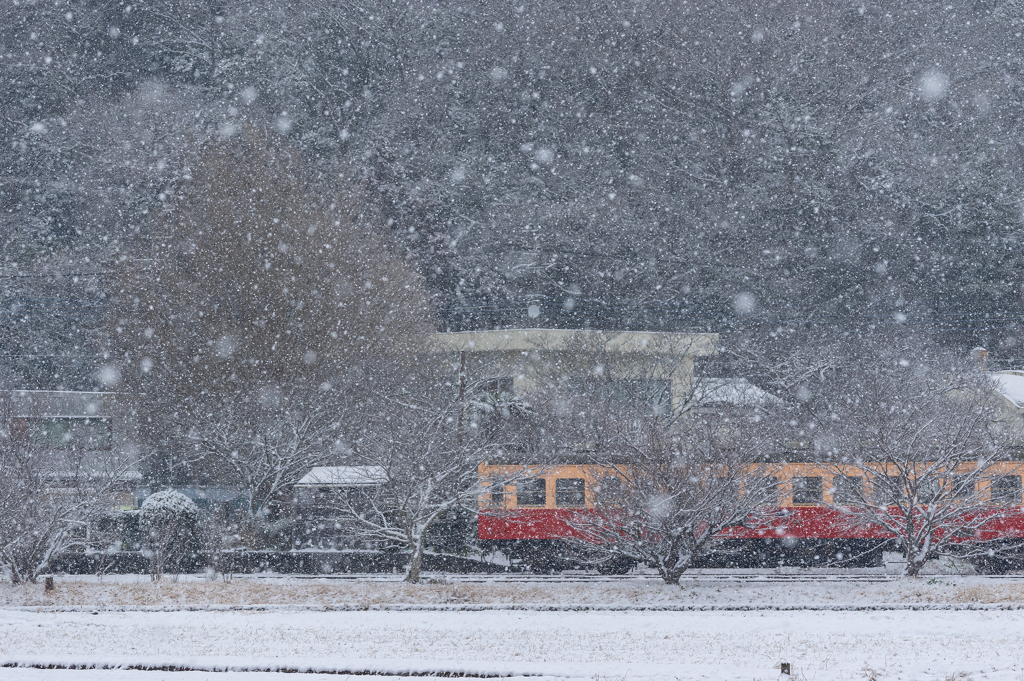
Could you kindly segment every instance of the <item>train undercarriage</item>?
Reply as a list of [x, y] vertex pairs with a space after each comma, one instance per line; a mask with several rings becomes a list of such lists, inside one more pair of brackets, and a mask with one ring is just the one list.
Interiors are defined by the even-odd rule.
[[[824, 568], [877, 568], [883, 566], [883, 553], [897, 550], [889, 539], [830, 539], [780, 538], [776, 539], [727, 539], [717, 542], [712, 550], [698, 557], [691, 566], [696, 569], [709, 568], [758, 569], [785, 567]], [[637, 560], [620, 556], [609, 556], [580, 547], [579, 543], [558, 539], [525, 539], [521, 540], [485, 540], [480, 543], [485, 552], [501, 552], [515, 567], [540, 574], [571, 570], [596, 570], [602, 574], [626, 574], [639, 564]], [[963, 557], [980, 574], [1004, 574], [1010, 571], [1024, 569], [1024, 540], [999, 540], [986, 543], [982, 550]]]

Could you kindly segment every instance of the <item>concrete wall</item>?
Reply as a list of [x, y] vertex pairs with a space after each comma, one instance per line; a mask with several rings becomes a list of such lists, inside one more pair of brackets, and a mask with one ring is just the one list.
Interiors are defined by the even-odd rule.
[[603, 377], [612, 380], [646, 380], [663, 381], [670, 385], [673, 407], [679, 408], [689, 395], [693, 381], [695, 358], [714, 354], [718, 343], [718, 334], [689, 334], [646, 332], [611, 332], [580, 330], [525, 329], [494, 331], [432, 334], [427, 341], [429, 352], [441, 355], [455, 367], [461, 366], [464, 358], [466, 380], [470, 385], [492, 378], [512, 378], [515, 393], [523, 395], [564, 383], [567, 378]]

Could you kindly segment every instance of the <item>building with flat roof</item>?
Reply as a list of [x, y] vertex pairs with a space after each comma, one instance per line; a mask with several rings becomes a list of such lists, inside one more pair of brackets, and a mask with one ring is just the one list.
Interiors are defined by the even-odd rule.
[[444, 355], [457, 368], [463, 384], [487, 391], [527, 395], [547, 388], [564, 389], [575, 381], [599, 379], [610, 390], [620, 389], [625, 393], [649, 392], [653, 399], [664, 399], [678, 410], [689, 398], [694, 382], [694, 359], [715, 354], [718, 343], [718, 334], [576, 330], [518, 329], [431, 334], [427, 339], [428, 352]]
[[105, 392], [20, 390], [4, 392], [3, 416], [9, 423], [10, 434], [15, 437], [26, 437], [31, 444], [55, 447], [75, 447], [82, 450], [109, 451], [125, 446], [124, 436], [127, 423], [121, 410], [118, 406], [116, 393]]
[[92, 479], [110, 477], [112, 488], [111, 505], [121, 508], [135, 507], [134, 491], [142, 479], [137, 466], [137, 451], [130, 434], [136, 426], [118, 402], [118, 394], [113, 392], [23, 390], [0, 391], [0, 427], [4, 436], [17, 445], [53, 453], [61, 463], [49, 473], [55, 489], [81, 483], [83, 476]]

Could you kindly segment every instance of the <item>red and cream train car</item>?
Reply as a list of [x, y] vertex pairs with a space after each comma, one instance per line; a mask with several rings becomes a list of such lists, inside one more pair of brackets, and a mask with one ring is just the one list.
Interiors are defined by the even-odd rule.
[[[869, 485], [872, 475], [886, 474], [884, 465], [868, 465], [861, 469], [837, 470], [835, 466], [811, 462], [773, 464], [771, 474], [776, 480], [778, 519], [761, 529], [733, 528], [722, 536], [716, 552], [701, 559], [701, 567], [833, 566], [862, 567], [881, 565], [882, 554], [893, 538], [880, 527], [851, 527], [836, 507], [843, 505], [844, 494], [856, 499], [852, 485]], [[535, 569], [546, 570], [582, 567], [577, 549], [569, 539], [580, 538], [570, 520], [579, 513], [596, 512], [598, 491], [603, 499], [615, 498], [615, 492], [627, 493], [625, 481], [617, 468], [583, 463], [569, 463], [530, 467], [482, 464], [478, 470], [482, 480], [514, 480], [507, 484], [494, 483], [495, 490], [481, 496], [477, 535], [485, 549], [496, 550]], [[999, 462], [975, 490], [1000, 512], [977, 531], [956, 541], [983, 541], [1006, 550], [1019, 542], [1024, 548], [1024, 511], [1021, 494], [1022, 462]], [[1006, 559], [987, 559], [978, 567], [995, 572], [1022, 566]], [[598, 566], [605, 571], [626, 571], [632, 566], [626, 561]]]

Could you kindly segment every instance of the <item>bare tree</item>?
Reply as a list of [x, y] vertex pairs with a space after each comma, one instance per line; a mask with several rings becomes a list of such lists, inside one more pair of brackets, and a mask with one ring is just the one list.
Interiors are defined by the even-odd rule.
[[229, 404], [218, 418], [204, 427], [189, 431], [189, 438], [208, 463], [219, 470], [224, 481], [240, 488], [245, 494], [245, 515], [250, 518], [261, 511], [274, 516], [279, 514], [281, 505], [289, 499], [295, 482], [313, 467], [326, 464], [331, 459], [333, 447], [338, 439], [339, 415], [313, 404], [293, 415], [267, 409], [256, 415], [264, 417], [264, 424], [253, 424], [243, 415], [233, 413]]
[[11, 581], [15, 583], [26, 581], [35, 582], [39, 574], [47, 570], [51, 559], [72, 543], [71, 532], [74, 524], [83, 522], [88, 518], [91, 501], [75, 492], [54, 492], [52, 476], [54, 469], [47, 452], [5, 443], [0, 449], [0, 550], [0, 561], [9, 572]]
[[153, 485], [209, 484], [236, 487], [249, 494], [248, 517], [255, 522], [257, 510], [273, 512], [287, 490], [312, 466], [330, 461], [346, 412], [375, 390], [364, 371], [384, 354], [395, 359], [430, 326], [427, 297], [419, 276], [390, 249], [386, 238], [375, 230], [373, 212], [352, 193], [342, 193], [317, 179], [296, 150], [269, 133], [247, 128], [208, 146], [181, 196], [150, 225], [147, 249], [122, 255], [119, 303], [111, 321], [113, 360], [119, 363], [149, 451], [146, 474]]
[[779, 448], [774, 424], [759, 415], [701, 408], [678, 418], [634, 410], [605, 413], [600, 426], [604, 437], [603, 453], [591, 457], [605, 474], [596, 497], [596, 511], [579, 511], [569, 523], [580, 534], [579, 546], [599, 560], [621, 559], [644, 563], [656, 568], [666, 583], [675, 584], [694, 561], [709, 552], [730, 528], [749, 526], [763, 527], [777, 512], [776, 476], [769, 457]]
[[12, 582], [35, 582], [39, 575], [46, 571], [55, 557], [78, 543], [91, 521], [101, 512], [113, 507], [113, 489], [124, 480], [130, 464], [113, 451], [99, 451], [72, 440], [55, 441], [46, 427], [51, 421], [44, 419], [28, 419], [13, 415], [8, 394], [0, 404], [0, 562], [9, 572]]
[[857, 528], [872, 528], [892, 536], [894, 544], [905, 556], [904, 575], [917, 577], [928, 558], [949, 555], [985, 560], [991, 548], [972, 539], [1008, 513], [1009, 506], [1020, 502], [1020, 462], [1008, 460], [1006, 413], [999, 408], [994, 382], [975, 364], [951, 358], [948, 354], [931, 356], [920, 350], [917, 357], [886, 351], [844, 382], [843, 399], [836, 405], [833, 447], [833, 505], [844, 514], [847, 525]]
[[810, 408], [814, 406], [807, 404], [838, 369], [845, 364], [845, 351], [835, 333], [819, 332], [813, 333], [793, 333], [784, 338], [778, 333], [755, 339], [735, 340], [724, 348], [724, 354], [734, 362], [739, 371], [763, 384], [773, 394], [788, 400], [794, 400]]
[[363, 436], [354, 439], [350, 461], [371, 470], [378, 483], [369, 495], [338, 497], [337, 510], [357, 523], [363, 536], [409, 552], [409, 563], [405, 579], [412, 583], [419, 582], [422, 562], [433, 529], [449, 514], [459, 511], [476, 512], [479, 498], [493, 480], [482, 480], [477, 472], [481, 463], [517, 447], [522, 433], [530, 431], [524, 420], [523, 405], [515, 400], [497, 407], [472, 385], [460, 390], [451, 382], [409, 384], [386, 396], [383, 403], [391, 410], [377, 410], [364, 424]]

